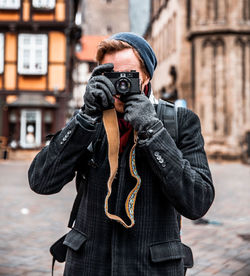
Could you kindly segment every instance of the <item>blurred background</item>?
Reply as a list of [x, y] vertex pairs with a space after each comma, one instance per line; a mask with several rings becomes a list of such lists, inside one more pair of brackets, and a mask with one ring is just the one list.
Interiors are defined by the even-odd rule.
[[150, 0], [71, 0], [0, 0], [0, 128], [1, 158], [18, 158], [20, 148], [23, 156], [44, 145], [46, 135], [53, 133], [62, 127], [75, 110], [81, 107], [83, 103], [82, 99], [86, 83], [92, 70], [96, 66], [95, 57], [96, 47], [100, 41], [114, 33], [122, 31], [131, 31], [144, 36], [151, 44], [158, 58], [158, 65], [152, 83], [155, 97], [180, 103], [195, 111], [200, 116], [208, 155], [213, 158], [234, 159], [248, 162], [250, 154], [250, 53], [250, 1], [246, 0], [200, 0]]
[[[46, 197], [36, 195], [29, 190], [27, 178], [27, 171], [32, 158], [46, 143], [46, 136], [61, 129], [76, 110], [82, 106], [84, 91], [92, 70], [97, 65], [95, 59], [96, 47], [100, 41], [116, 32], [131, 31], [145, 37], [153, 47], [158, 59], [158, 65], [152, 81], [154, 96], [158, 99], [173, 101], [177, 106], [188, 107], [197, 113], [200, 117], [206, 150], [210, 162], [216, 190], [216, 199], [206, 218], [194, 224], [184, 220], [183, 239], [193, 247], [196, 267], [189, 271], [187, 275], [230, 275], [243, 276], [250, 275], [250, 236], [249, 232], [250, 220], [250, 195], [249, 190], [250, 166], [250, 0], [65, 0], [0, 0], [0, 191], [0, 275], [50, 275], [50, 257], [48, 250], [49, 246], [66, 231], [67, 221], [76, 190], [70, 184], [58, 195]], [[55, 275], [62, 275], [62, 267], [58, 267]]]

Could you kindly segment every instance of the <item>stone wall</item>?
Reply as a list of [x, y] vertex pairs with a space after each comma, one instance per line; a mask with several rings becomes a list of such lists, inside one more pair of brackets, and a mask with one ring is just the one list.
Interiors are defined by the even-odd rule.
[[193, 109], [200, 117], [208, 154], [216, 157], [220, 156], [228, 158], [238, 158], [242, 156], [246, 148], [245, 139], [246, 133], [250, 131], [250, 31], [250, 2], [242, 0], [237, 1], [231, 0], [198, 0], [180, 1], [169, 0], [163, 9], [159, 7], [158, 14], [154, 9], [154, 18], [151, 23], [147, 36], [157, 54], [159, 63], [153, 81], [153, 87], [158, 97], [162, 87], [167, 87], [170, 80], [168, 72], [171, 65], [175, 65], [178, 73], [177, 86], [179, 97], [186, 100], [189, 108]]
[[250, 67], [249, 16], [249, 7], [246, 6], [248, 2], [241, 0], [236, 2], [224, 0], [218, 1], [204, 1], [198, 2], [192, 0], [191, 21], [189, 35], [195, 48], [194, 55], [195, 71], [192, 73], [195, 74], [195, 111], [199, 114], [203, 127], [204, 136], [206, 140], [208, 153], [215, 156], [223, 156], [233, 158], [240, 157], [244, 151], [244, 142], [247, 131], [250, 131], [250, 97], [249, 93], [250, 83]]

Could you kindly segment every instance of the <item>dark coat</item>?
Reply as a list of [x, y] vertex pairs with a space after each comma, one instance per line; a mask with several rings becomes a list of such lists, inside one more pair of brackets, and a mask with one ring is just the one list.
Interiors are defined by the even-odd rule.
[[[34, 159], [29, 170], [29, 178], [31, 189], [40, 194], [51, 194], [59, 192], [65, 184], [72, 180], [77, 172], [77, 182], [81, 181], [81, 177], [87, 177], [88, 183], [85, 188], [77, 218], [73, 229], [69, 233], [65, 241], [68, 247], [64, 276], [101, 275], [112, 275], [116, 276], [135, 275], [160, 275], [177, 276], [184, 274], [183, 263], [183, 248], [181, 244], [178, 213], [190, 219], [197, 219], [203, 216], [211, 205], [214, 198], [214, 190], [206, 156], [198, 117], [192, 111], [179, 107], [178, 112], [179, 142], [177, 147], [167, 131], [164, 127], [150, 138], [145, 140], [139, 140], [136, 149], [136, 163], [138, 172], [142, 180], [142, 184], [137, 197], [135, 208], [135, 226], [128, 230], [118, 223], [107, 218], [104, 212], [104, 202], [107, 191], [107, 182], [109, 175], [109, 166], [107, 156], [107, 141], [102, 122], [95, 125], [82, 118], [80, 114], [76, 115], [65, 127], [53, 137], [49, 145], [44, 148]], [[130, 176], [128, 156], [132, 143], [132, 138], [119, 158], [119, 167], [118, 174], [112, 186], [113, 190], [110, 200], [109, 210], [125, 219], [126, 217], [124, 209], [125, 201], [129, 191], [134, 187], [136, 180]]]

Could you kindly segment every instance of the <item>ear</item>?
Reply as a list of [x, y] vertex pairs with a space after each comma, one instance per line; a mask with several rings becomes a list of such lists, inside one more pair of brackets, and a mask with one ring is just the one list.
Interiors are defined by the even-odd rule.
[[145, 74], [143, 74], [143, 79], [141, 80], [141, 84], [140, 85], [142, 86], [140, 87], [142, 91], [143, 91], [150, 81], [150, 78]]
[[149, 83], [150, 79], [147, 75], [144, 75], [143, 82], [144, 87], [145, 86]]

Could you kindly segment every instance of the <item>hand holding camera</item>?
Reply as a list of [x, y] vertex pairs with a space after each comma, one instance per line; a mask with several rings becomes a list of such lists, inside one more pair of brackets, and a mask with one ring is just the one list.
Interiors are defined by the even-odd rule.
[[120, 99], [125, 103], [125, 110], [124, 119], [129, 122], [138, 133], [138, 134], [156, 123], [159, 119], [157, 118], [155, 110], [149, 99], [140, 91], [140, 82], [139, 73], [135, 71], [125, 72], [113, 72], [113, 64], [109, 63], [95, 67], [87, 85], [84, 97], [85, 107], [85, 114], [95, 117], [101, 116], [103, 111], [114, 107], [114, 100], [113, 96], [120, 95]]
[[145, 94], [133, 94], [135, 95], [131, 95], [126, 98], [124, 119], [129, 122], [138, 133], [139, 136], [141, 132], [142, 132], [146, 130], [157, 123], [159, 120], [157, 117], [154, 107], [150, 101]]
[[114, 107], [114, 101], [113, 97], [116, 93], [115, 88], [111, 81], [103, 75], [104, 72], [108, 72], [113, 70], [113, 64], [109, 63], [108, 64], [104, 64], [96, 67], [93, 71], [90, 79], [87, 84], [86, 91], [84, 95], [85, 113], [90, 116], [95, 117], [101, 116], [103, 111]]
[[124, 119], [129, 122], [138, 133], [139, 134], [157, 123], [159, 120], [157, 117], [155, 110], [149, 99], [141, 92], [140, 87], [140, 82], [139, 73], [133, 70], [129, 72], [112, 72], [104, 73], [104, 77], [105, 75], [113, 83], [116, 90], [116, 94], [120, 95], [120, 99], [125, 103], [125, 110]]

